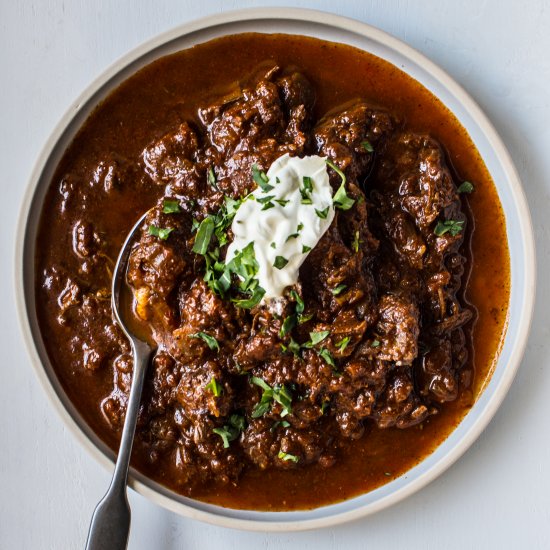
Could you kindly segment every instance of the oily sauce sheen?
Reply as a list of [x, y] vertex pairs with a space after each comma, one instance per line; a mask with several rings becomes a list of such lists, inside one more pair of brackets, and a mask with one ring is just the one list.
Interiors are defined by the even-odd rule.
[[[122, 403], [130, 381], [130, 365], [102, 366], [100, 356], [85, 343], [85, 332], [98, 333], [99, 348], [111, 353], [115, 342], [128, 352], [108, 323], [98, 331], [97, 323], [108, 315], [109, 297], [95, 287], [93, 300], [83, 299], [91, 280], [108, 289], [110, 272], [125, 236], [137, 218], [159, 201], [165, 191], [136, 172], [134, 179], [117, 180], [116, 167], [128, 159], [140, 159], [143, 150], [185, 120], [200, 125], [197, 109], [231, 97], [240, 84], [264, 66], [293, 67], [308, 79], [316, 94], [312, 115], [316, 122], [328, 112], [359, 99], [385, 110], [405, 124], [407, 132], [426, 134], [441, 144], [455, 182], [471, 181], [475, 188], [473, 194], [460, 196], [461, 211], [466, 215], [467, 229], [461, 252], [467, 259], [458, 298], [473, 315], [463, 328], [469, 358], [464, 370], [473, 374], [473, 381], [463, 384], [457, 398], [437, 407], [438, 413], [428, 415], [421, 423], [402, 429], [393, 427], [381, 429], [367, 420], [364, 437], [342, 439], [334, 465], [314, 461], [301, 467], [244, 468], [235, 482], [204, 482], [185, 492], [171, 461], [160, 452], [152, 462], [150, 435], [137, 437], [132, 464], [160, 483], [198, 499], [229, 507], [263, 510], [290, 510], [311, 508], [350, 498], [379, 487], [406, 472], [433, 451], [451, 432], [474, 403], [492, 373], [506, 328], [510, 278], [505, 222], [494, 184], [472, 141], [452, 113], [427, 90], [388, 62], [351, 47], [299, 36], [244, 34], [221, 38], [157, 60], [124, 82], [90, 116], [62, 159], [45, 200], [39, 230], [36, 263], [37, 308], [42, 334], [59, 380], [84, 419], [109, 446], [116, 450], [121, 432], [108, 421], [122, 416], [112, 403]], [[77, 302], [84, 313], [74, 325], [71, 307]], [[80, 221], [93, 219], [94, 231]], [[113, 384], [120, 393], [113, 397]], [[84, 183], [90, 190], [81, 194]], [[105, 398], [112, 397], [106, 410]]]

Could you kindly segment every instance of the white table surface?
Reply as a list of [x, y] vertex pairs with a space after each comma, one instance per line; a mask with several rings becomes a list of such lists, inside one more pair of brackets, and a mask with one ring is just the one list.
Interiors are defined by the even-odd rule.
[[[185, 519], [161, 509], [135, 493], [130, 494], [133, 516], [130, 549], [326, 549], [384, 548], [399, 549], [550, 549], [550, 276], [550, 2], [501, 0], [423, 1], [295, 0], [292, 5], [333, 11], [373, 24], [410, 43], [445, 69], [468, 90], [488, 114], [507, 145], [523, 179], [533, 217], [538, 249], [538, 294], [534, 322], [526, 356], [511, 391], [490, 426], [462, 459], [431, 485], [399, 505], [358, 522], [331, 529], [294, 534], [247, 533], [224, 529]], [[0, 549], [83, 549], [91, 512], [108, 485], [110, 474], [97, 464], [74, 439], [53, 410], [31, 369], [15, 318], [13, 279], [13, 244], [20, 201], [35, 158], [62, 113], [87, 84], [117, 58], [146, 39], [187, 20], [228, 9], [289, 3], [273, 1], [110, 0], [0, 0], [0, 259], [0, 335], [3, 352], [0, 371]]]

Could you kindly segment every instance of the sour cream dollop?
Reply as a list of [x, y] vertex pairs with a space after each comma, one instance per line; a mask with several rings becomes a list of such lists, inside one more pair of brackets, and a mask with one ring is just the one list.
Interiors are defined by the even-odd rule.
[[227, 251], [226, 264], [250, 243], [254, 243], [255, 257], [259, 265], [257, 277], [260, 285], [265, 291], [262, 302], [281, 297], [285, 288], [296, 283], [301, 265], [329, 227], [334, 217], [332, 191], [327, 170], [327, 165], [324, 158], [316, 155], [299, 158], [285, 154], [274, 161], [267, 173], [268, 180], [262, 188], [258, 187], [239, 207], [232, 222], [234, 238]]

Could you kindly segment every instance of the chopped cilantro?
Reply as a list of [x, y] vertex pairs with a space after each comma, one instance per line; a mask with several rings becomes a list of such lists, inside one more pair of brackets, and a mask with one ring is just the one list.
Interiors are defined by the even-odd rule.
[[213, 232], [214, 234], [215, 225], [214, 220], [209, 216], [202, 220], [198, 228], [194, 244], [192, 250], [194, 252], [201, 255], [205, 255], [208, 249]]
[[354, 239], [352, 243], [352, 248], [355, 253], [358, 253], [359, 251], [360, 244], [362, 244], [362, 242], [359, 238], [359, 231], [356, 231], [354, 237]]
[[324, 348], [320, 348], [322, 349], [317, 354], [328, 364], [334, 369], [336, 369], [336, 366], [333, 358], [331, 354], [328, 349]]
[[312, 250], [312, 248], [306, 245], [303, 245], [302, 248], [302, 253], [304, 254]]
[[379, 340], [375, 339], [370, 343], [371, 347], [376, 348], [380, 346], [381, 344], [381, 342]]
[[148, 229], [148, 233], [151, 235], [156, 237], [162, 240], [166, 240], [170, 234], [173, 230], [173, 228], [160, 228], [154, 225], [150, 225]]
[[295, 455], [281, 451], [279, 451], [278, 456], [278, 458], [284, 461], [291, 461], [295, 463], [299, 463], [299, 457]]
[[163, 213], [168, 214], [177, 213], [181, 212], [181, 208], [179, 202], [176, 200], [164, 199], [163, 204]]
[[292, 233], [294, 234], [290, 234], [287, 238], [285, 242], [287, 242], [292, 239], [299, 237], [299, 233]]
[[341, 341], [335, 344], [336, 349], [337, 348], [343, 353], [348, 345], [350, 341], [350, 337], [344, 337]]
[[341, 284], [332, 289], [331, 292], [334, 296], [337, 296], [343, 292], [347, 287], [347, 285], [343, 284]]
[[310, 340], [304, 344], [302, 347], [311, 349], [312, 348], [319, 343], [324, 340], [329, 336], [330, 332], [328, 329], [327, 331], [309, 332]]
[[209, 166], [207, 173], [207, 178], [208, 184], [212, 187], [217, 191], [219, 191], [218, 187], [217, 186], [217, 179], [214, 170], [213, 166]]
[[325, 219], [327, 218], [330, 206], [327, 206], [325, 209], [321, 210], [315, 209], [315, 211], [318, 217], [322, 218], [320, 219]]
[[210, 390], [215, 397], [216, 397], [220, 396], [223, 391], [223, 387], [218, 382], [214, 376], [210, 381], [205, 387]]
[[465, 181], [461, 183], [462, 184], [458, 187], [457, 192], [460, 194], [465, 193], [469, 194], [473, 192], [474, 191], [474, 187], [472, 183], [468, 181]]
[[304, 176], [303, 178], [303, 182], [304, 188], [308, 193], [311, 193], [313, 190], [313, 183], [312, 178], [308, 176]]
[[212, 336], [206, 333], [201, 331], [193, 334], [189, 334], [188, 338], [195, 338], [202, 339], [208, 346], [211, 350], [215, 351], [219, 351], [220, 349], [218, 341]]
[[291, 315], [287, 317], [286, 317], [282, 324], [279, 334], [280, 338], [284, 338], [286, 335], [290, 333], [295, 326], [297, 321], [296, 315]]
[[234, 414], [230, 416], [228, 425], [225, 425], [221, 428], [214, 428], [213, 432], [220, 436], [222, 439], [224, 448], [228, 448], [230, 446], [230, 442], [238, 438], [240, 433], [245, 429], [246, 425], [246, 421], [244, 417], [238, 414]]
[[361, 146], [368, 152], [371, 153], [375, 150], [374, 149], [372, 145], [368, 140], [365, 140], [361, 142]]
[[447, 220], [443, 222], [439, 221], [434, 229], [434, 233], [438, 236], [442, 236], [448, 232], [452, 237], [456, 236], [461, 233], [462, 229], [463, 229], [464, 221]]
[[288, 259], [287, 259], [282, 256], [276, 256], [274, 261], [273, 266], [278, 269], [282, 269], [287, 265], [288, 261]]
[[274, 187], [269, 184], [269, 179], [265, 173], [265, 172], [261, 171], [258, 166], [254, 164], [251, 169], [254, 182], [265, 192], [271, 191]]
[[281, 207], [285, 207], [290, 201], [285, 199], [275, 199], [275, 202], [279, 204]]

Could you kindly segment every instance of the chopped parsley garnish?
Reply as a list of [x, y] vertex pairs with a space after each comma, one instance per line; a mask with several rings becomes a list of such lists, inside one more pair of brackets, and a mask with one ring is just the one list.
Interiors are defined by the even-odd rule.
[[271, 201], [271, 199], [275, 198], [275, 195], [267, 195], [265, 196], [256, 198], [256, 201], [261, 204], [264, 204]]
[[313, 190], [313, 183], [312, 178], [308, 176], [304, 176], [303, 178], [303, 182], [304, 188], [308, 193], [311, 193]]
[[279, 403], [282, 407], [281, 417], [284, 417], [292, 412], [291, 408], [292, 396], [289, 389], [284, 385], [277, 385], [272, 388], [262, 379], [258, 377], [251, 377], [250, 381], [254, 384], [260, 387], [263, 391], [261, 399], [255, 406], [252, 412], [252, 418], [259, 418], [268, 412], [271, 408], [274, 402]]
[[210, 390], [215, 397], [217, 397], [221, 395], [223, 391], [223, 388], [221, 384], [220, 385], [214, 376], [210, 381], [205, 387]]
[[287, 317], [286, 317], [282, 324], [279, 334], [280, 338], [284, 338], [285, 336], [289, 334], [296, 325], [297, 319], [296, 315], [292, 315]]
[[304, 254], [312, 250], [312, 248], [306, 245], [303, 245], [302, 248], [302, 253]]
[[275, 199], [275, 202], [279, 204], [281, 207], [285, 207], [290, 201], [286, 199]]
[[304, 227], [303, 223], [299, 223], [297, 227], [297, 232], [300, 232]]
[[207, 178], [208, 184], [212, 187], [217, 191], [219, 191], [218, 187], [217, 186], [217, 179], [214, 170], [213, 166], [209, 166], [207, 173]]
[[352, 248], [355, 253], [358, 253], [360, 245], [362, 242], [359, 238], [359, 231], [356, 231], [354, 237], [354, 239], [352, 243]]
[[301, 201], [301, 203], [305, 205], [309, 205], [313, 204], [312, 200], [305, 189], [300, 189], [300, 193], [302, 198]]
[[269, 209], [274, 208], [275, 204], [274, 206], [273, 202], [266, 202], [261, 209], [261, 211], [264, 211]]
[[324, 348], [320, 348], [322, 349], [317, 354], [328, 364], [334, 369], [336, 369], [336, 365], [332, 356], [328, 349]]
[[148, 233], [151, 235], [156, 237], [162, 240], [166, 240], [170, 234], [173, 230], [173, 228], [160, 228], [154, 225], [150, 225], [148, 229]]
[[270, 245], [271, 248], [275, 249], [276, 247], [276, 243], [274, 242], [273, 241]]
[[371, 153], [375, 150], [374, 149], [372, 145], [368, 140], [365, 140], [361, 142], [361, 146], [368, 152]]
[[292, 233], [294, 234], [290, 234], [287, 238], [285, 242], [287, 242], [292, 239], [299, 237], [299, 233]]
[[287, 265], [288, 261], [288, 259], [287, 259], [282, 256], [276, 256], [274, 261], [273, 266], [278, 269], [282, 269]]
[[329, 207], [328, 205], [325, 209], [321, 210], [315, 209], [315, 211], [318, 217], [319, 217], [322, 219], [326, 219], [329, 211]]
[[349, 210], [353, 206], [356, 201], [347, 194], [345, 188], [346, 181], [346, 177], [344, 173], [332, 162], [328, 158], [324, 161], [340, 176], [341, 180], [341, 184], [336, 192], [333, 197], [333, 203], [336, 208], [343, 210]]
[[181, 208], [179, 202], [176, 200], [164, 199], [163, 204], [163, 213], [168, 214], [176, 213], [180, 213], [181, 212]]
[[343, 353], [348, 345], [350, 341], [350, 337], [348, 336], [349, 337], [344, 337], [341, 341], [335, 344], [335, 347], [340, 350], [339, 351]]
[[327, 331], [309, 332], [310, 340], [304, 344], [302, 347], [310, 349], [327, 338], [331, 332], [328, 330]]
[[271, 191], [274, 187], [269, 184], [269, 179], [265, 172], [260, 170], [256, 164], [254, 164], [251, 169], [254, 182], [265, 192]]
[[290, 292], [290, 296], [295, 300], [296, 304], [296, 308], [295, 310], [297, 314], [302, 314], [305, 308], [305, 305], [302, 298], [299, 295], [293, 288]]
[[465, 193], [469, 194], [473, 192], [474, 191], [474, 187], [472, 183], [468, 181], [465, 181], [458, 187], [457, 192], [460, 194]]
[[281, 451], [279, 451], [278, 456], [278, 458], [284, 461], [291, 461], [295, 463], [299, 463], [299, 457], [295, 455]]
[[331, 292], [334, 296], [337, 296], [341, 294], [347, 287], [347, 285], [343, 284], [341, 284], [332, 289]]
[[371, 347], [376, 348], [380, 346], [381, 344], [381, 342], [379, 340], [375, 339], [370, 343]]
[[292, 353], [295, 357], [300, 358], [300, 344], [298, 344], [291, 336], [288, 346], [283, 344], [280, 344], [282, 351], [286, 353], [287, 351]]
[[201, 255], [205, 255], [208, 249], [212, 235], [213, 235], [215, 227], [215, 223], [212, 217], [208, 216], [202, 220], [198, 228], [194, 243], [192, 250], [194, 252]]
[[448, 232], [451, 236], [456, 236], [461, 233], [462, 229], [463, 229], [464, 221], [451, 220], [447, 220], [443, 222], [439, 221], [435, 227], [434, 232], [436, 236], [442, 236]]
[[219, 351], [220, 349], [218, 341], [212, 336], [206, 333], [201, 331], [193, 334], [189, 334], [188, 338], [195, 338], [202, 339], [208, 346], [211, 350], [215, 351]]
[[221, 428], [214, 428], [213, 432], [220, 436], [222, 439], [224, 448], [228, 448], [230, 446], [230, 442], [238, 438], [241, 432], [245, 429], [246, 425], [246, 421], [244, 417], [237, 414], [232, 414], [229, 419], [229, 424], [225, 425]]

